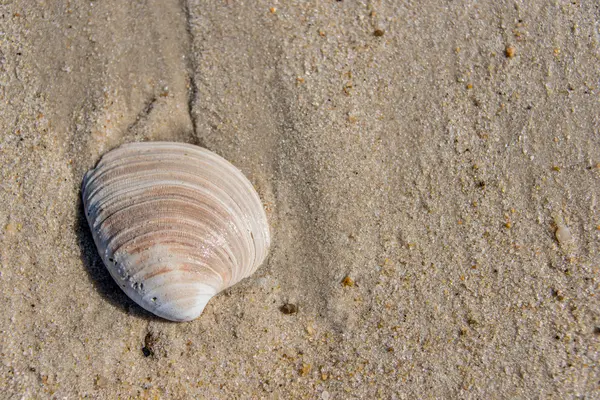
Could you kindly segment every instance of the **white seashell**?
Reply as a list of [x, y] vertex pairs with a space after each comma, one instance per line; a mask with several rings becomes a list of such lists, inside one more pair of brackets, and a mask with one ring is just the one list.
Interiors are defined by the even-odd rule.
[[187, 321], [197, 318], [214, 295], [251, 275], [266, 258], [270, 241], [268, 222], [260, 199], [252, 185], [240, 171], [223, 158], [205, 149], [187, 144], [163, 142], [128, 143], [104, 155], [96, 167], [86, 173], [83, 182], [82, 193], [85, 212], [98, 250], [111, 275], [128, 296], [145, 309], [161, 317], [175, 321]]

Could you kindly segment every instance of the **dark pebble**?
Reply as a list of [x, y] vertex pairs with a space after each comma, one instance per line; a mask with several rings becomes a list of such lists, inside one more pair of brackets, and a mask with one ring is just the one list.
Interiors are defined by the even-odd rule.
[[296, 305], [289, 303], [287, 303], [280, 307], [280, 311], [285, 314], [293, 314], [297, 313], [298, 309]]
[[145, 346], [142, 348], [142, 352], [145, 357], [150, 357], [152, 354], [151, 350], [150, 350], [146, 347]]

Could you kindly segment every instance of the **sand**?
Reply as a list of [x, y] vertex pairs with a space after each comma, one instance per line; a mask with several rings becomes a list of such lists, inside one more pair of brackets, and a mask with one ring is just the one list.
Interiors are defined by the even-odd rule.
[[[600, 10], [594, 1], [249, 1], [97, 0], [63, 2], [10, 0], [0, 4], [0, 398], [343, 399], [428, 399], [600, 398], [600, 276]], [[123, 143], [144, 140], [171, 140], [199, 144], [221, 155], [245, 172], [260, 193], [271, 221], [274, 242], [267, 262], [251, 277], [213, 298], [200, 318], [190, 323], [169, 323], [144, 311], [121, 292], [101, 263], [82, 213], [79, 189], [83, 175], [107, 151]], [[296, 313], [283, 313], [283, 304], [295, 304]]]

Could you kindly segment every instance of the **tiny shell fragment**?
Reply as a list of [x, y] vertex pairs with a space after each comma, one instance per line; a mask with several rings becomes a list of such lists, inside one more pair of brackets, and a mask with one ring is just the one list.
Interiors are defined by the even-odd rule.
[[564, 245], [569, 243], [573, 241], [573, 238], [568, 227], [567, 226], [563, 224], [559, 224], [557, 227], [555, 234], [556, 238], [559, 243], [559, 244]]
[[552, 216], [556, 228], [555, 231], [555, 237], [561, 247], [569, 246], [573, 241], [573, 237], [571, 233], [562, 216], [558, 214], [553, 213]]

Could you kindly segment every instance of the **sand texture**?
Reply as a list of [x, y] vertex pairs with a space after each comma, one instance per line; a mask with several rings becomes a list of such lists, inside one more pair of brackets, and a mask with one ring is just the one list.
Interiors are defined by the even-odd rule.
[[[600, 399], [600, 8], [597, 1], [394, 1], [238, 1], [110, 0], [64, 1], [0, 0], [0, 399], [82, 398], [215, 399]], [[213, 298], [200, 318], [190, 323], [170, 323], [145, 312], [118, 289], [99, 258], [81, 209], [80, 188], [83, 175], [107, 151], [125, 142], [166, 139], [198, 144], [220, 154], [243, 171], [260, 193], [272, 225], [273, 243], [268, 261], [251, 277]]]

